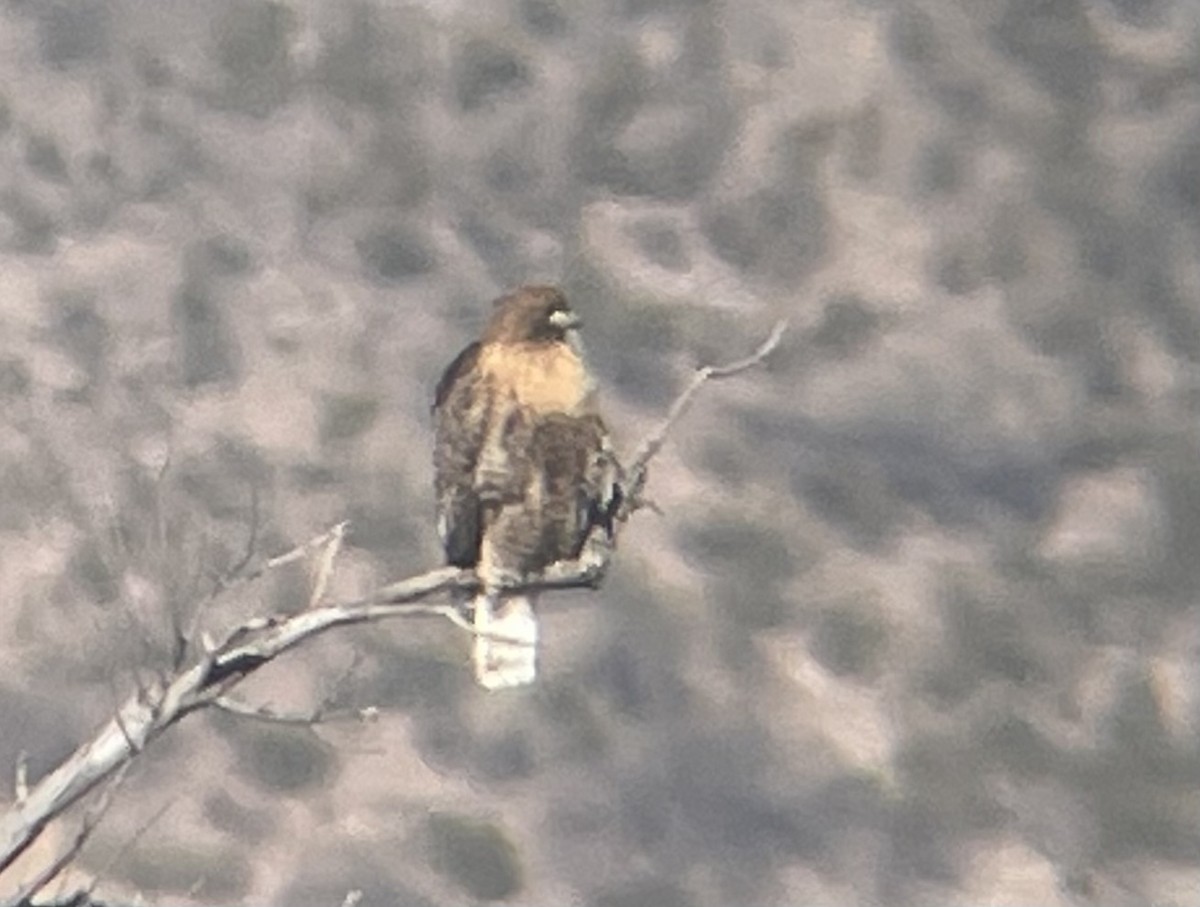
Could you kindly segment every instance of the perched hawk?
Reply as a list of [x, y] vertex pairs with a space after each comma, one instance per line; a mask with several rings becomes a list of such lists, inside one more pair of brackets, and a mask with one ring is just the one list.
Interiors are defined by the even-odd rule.
[[474, 625], [480, 633], [473, 642], [474, 676], [483, 687], [495, 689], [530, 683], [536, 675], [537, 627], [532, 594], [500, 594], [505, 582], [540, 571], [553, 562], [576, 557], [592, 528], [600, 524], [609, 532], [616, 495], [616, 464], [610, 450], [607, 428], [596, 410], [595, 389], [582, 358], [576, 330], [579, 320], [558, 288], [530, 285], [498, 299], [481, 340], [466, 347], [447, 368], [438, 384], [433, 409], [436, 439], [434, 459], [439, 533], [450, 565], [476, 569], [483, 587], [474, 604]]

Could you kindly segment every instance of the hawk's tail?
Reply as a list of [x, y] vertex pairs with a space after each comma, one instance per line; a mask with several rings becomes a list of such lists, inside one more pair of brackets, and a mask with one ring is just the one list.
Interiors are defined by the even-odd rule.
[[493, 690], [519, 686], [533, 682], [536, 676], [536, 652], [538, 629], [532, 601], [526, 596], [508, 596], [498, 599], [495, 595], [481, 594], [474, 601], [474, 626], [478, 634], [474, 640], [472, 657], [476, 680], [485, 688]]

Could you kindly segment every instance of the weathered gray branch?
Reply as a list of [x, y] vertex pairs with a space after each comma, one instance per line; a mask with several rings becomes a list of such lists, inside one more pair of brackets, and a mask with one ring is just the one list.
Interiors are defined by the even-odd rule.
[[625, 470], [625, 482], [626, 506], [618, 517], [625, 517], [643, 504], [641, 495], [647, 479], [649, 464], [662, 448], [670, 431], [692, 404], [702, 388], [708, 381], [721, 379], [737, 375], [759, 365], [778, 347], [787, 328], [787, 321], [778, 321], [768, 336], [753, 353], [742, 359], [720, 366], [705, 366], [698, 369], [683, 392], [676, 398], [662, 422], [639, 446]]
[[[164, 731], [193, 711], [222, 702], [231, 688], [262, 666], [309, 639], [335, 627], [403, 617], [439, 616], [470, 632], [476, 632], [455, 605], [425, 601], [451, 591], [477, 589], [475, 572], [446, 566], [382, 587], [363, 600], [310, 608], [298, 614], [254, 619], [234, 629], [219, 643], [201, 639], [200, 652], [192, 664], [169, 679], [153, 681], [129, 697], [101, 729], [55, 769], [33, 786], [0, 819], [0, 873], [23, 853], [50, 822], [123, 767]], [[598, 526], [575, 561], [556, 563], [542, 573], [514, 583], [515, 588], [542, 589], [593, 588], [601, 583], [615, 546], [616, 530], [643, 504], [641, 497], [650, 464], [672, 428], [707, 381], [738, 374], [762, 362], [780, 343], [786, 325], [780, 322], [753, 355], [725, 366], [710, 366], [699, 369], [658, 428], [641, 444], [624, 473], [624, 500], [618, 510], [612, 536]], [[346, 528], [342, 524], [270, 562], [238, 582], [250, 582], [267, 570], [322, 551], [314, 584], [314, 603], [326, 587], [333, 559]]]
[[121, 785], [131, 763], [127, 761], [109, 776], [97, 802], [85, 812], [74, 836], [66, 848], [48, 864], [39, 871], [33, 880], [24, 885], [13, 901], [18, 904], [24, 904], [30, 902], [52, 882], [73, 862], [98, 826], [101, 820], [107, 812], [116, 791]]

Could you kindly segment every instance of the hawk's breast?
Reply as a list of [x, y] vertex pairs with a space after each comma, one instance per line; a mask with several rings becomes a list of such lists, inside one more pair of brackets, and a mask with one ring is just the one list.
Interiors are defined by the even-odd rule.
[[518, 344], [490, 344], [483, 347], [478, 362], [478, 369], [492, 387], [521, 406], [539, 414], [561, 413], [575, 415], [590, 411], [593, 405], [594, 388], [583, 361], [567, 343], [522, 343]]

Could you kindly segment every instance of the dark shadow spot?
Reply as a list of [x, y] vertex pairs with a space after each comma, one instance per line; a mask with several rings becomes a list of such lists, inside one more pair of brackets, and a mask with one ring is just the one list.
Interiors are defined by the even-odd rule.
[[379, 227], [356, 240], [356, 249], [363, 263], [378, 277], [386, 281], [401, 281], [427, 273], [435, 267], [435, 256], [427, 241], [414, 230], [398, 225]]
[[41, 5], [38, 15], [38, 36], [42, 59], [52, 67], [62, 69], [78, 64], [103, 59], [107, 54], [110, 35], [110, 12], [108, 4], [95, 0], [68, 0], [61, 2], [56, 1]]
[[529, 65], [513, 51], [495, 42], [480, 39], [466, 42], [455, 65], [455, 84], [456, 98], [461, 109], [465, 111], [472, 111], [496, 100], [502, 95], [518, 91], [531, 83], [531, 71]]
[[353, 393], [349, 394], [325, 394], [321, 409], [319, 433], [322, 443], [353, 440], [371, 429], [378, 417], [380, 409], [380, 400], [376, 395], [365, 393]]
[[859, 352], [873, 339], [879, 328], [880, 318], [866, 302], [857, 296], [839, 296], [831, 300], [825, 305], [821, 319], [810, 336], [810, 340], [815, 346], [840, 356], [848, 356]]
[[827, 609], [817, 617], [810, 639], [810, 649], [817, 660], [828, 669], [837, 675], [861, 675], [875, 673], [887, 645], [887, 629], [881, 617], [875, 610], [855, 605], [848, 605]]
[[172, 305], [172, 318], [183, 383], [192, 388], [209, 384], [235, 380], [239, 374], [240, 350], [234, 337], [227, 325], [222, 307], [202, 277], [188, 277], [178, 291]]
[[496, 826], [458, 815], [441, 813], [430, 816], [427, 825], [431, 849], [431, 862], [438, 872], [458, 885], [474, 898], [489, 901], [507, 899], [519, 892], [523, 886], [522, 872], [516, 849], [505, 833]]
[[25, 152], [25, 161], [33, 171], [48, 180], [59, 183], [68, 183], [67, 164], [57, 142], [52, 137], [43, 135], [34, 135], [27, 140]]
[[238, 770], [263, 788], [287, 794], [297, 794], [326, 783], [337, 770], [337, 758], [330, 746], [318, 738], [308, 728], [264, 727], [234, 727], [232, 741], [239, 755]]

